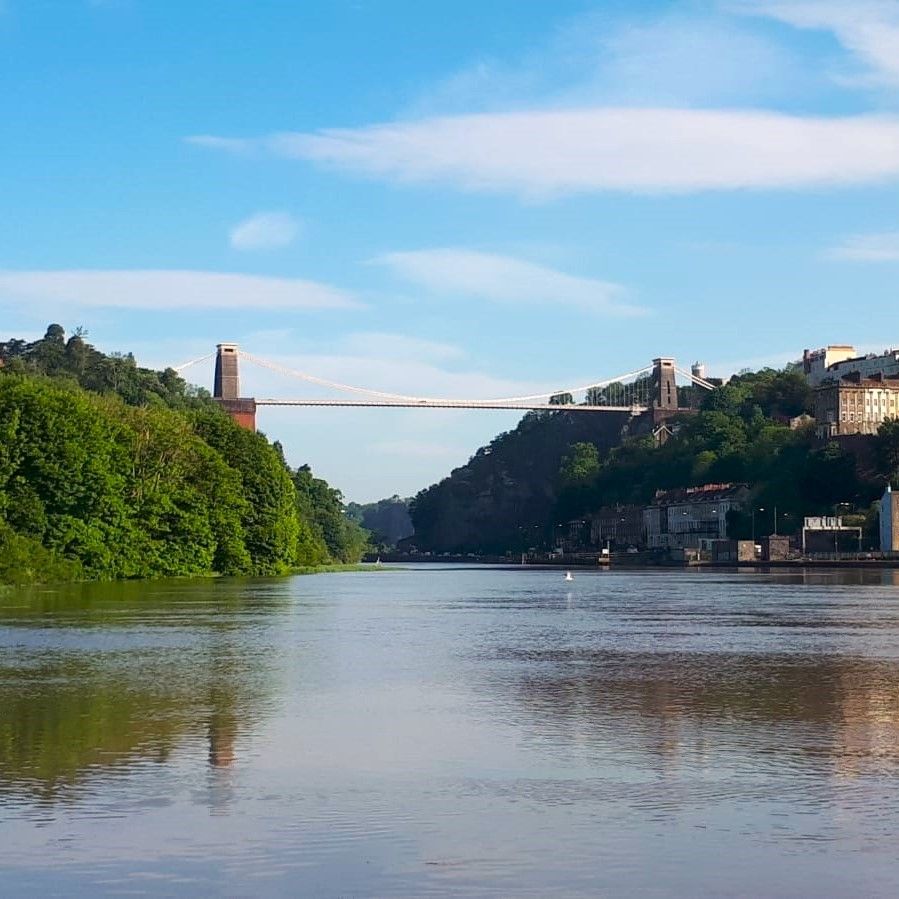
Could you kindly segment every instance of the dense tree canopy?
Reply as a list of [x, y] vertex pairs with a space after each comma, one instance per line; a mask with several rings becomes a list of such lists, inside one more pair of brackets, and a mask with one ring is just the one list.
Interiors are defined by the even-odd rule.
[[[860, 477], [857, 456], [836, 442], [819, 444], [810, 426], [791, 428], [788, 421], [812, 410], [812, 392], [803, 376], [795, 371], [766, 369], [759, 372], [741, 374], [706, 395], [698, 412], [674, 420], [674, 436], [659, 447], [650, 436], [628, 439], [611, 451], [595, 468], [594, 474], [572, 478], [572, 462], [562, 466], [557, 477], [564, 488], [554, 515], [560, 522], [614, 503], [648, 503], [656, 490], [699, 485], [705, 483], [743, 482], [752, 486], [754, 505], [770, 509], [777, 507], [781, 532], [796, 531], [805, 515], [832, 514], [836, 507], [866, 508], [883, 485], [880, 474], [867, 481]], [[735, 536], [750, 535], [749, 515], [734, 519]], [[581, 459], [580, 469], [584, 469], [584, 448], [573, 447], [571, 459]]]
[[388, 551], [396, 546], [399, 541], [413, 535], [414, 529], [409, 512], [409, 500], [394, 496], [372, 503], [364, 504], [350, 503], [346, 513], [371, 534], [371, 542], [381, 551]]
[[509, 550], [520, 551], [543, 542], [550, 535], [560, 489], [559, 472], [563, 457], [570, 456], [574, 444], [593, 444], [601, 456], [618, 443], [630, 417], [627, 413], [612, 412], [594, 415], [561, 411], [529, 412], [513, 431], [500, 434], [488, 445], [478, 450], [468, 463], [437, 484], [419, 493], [410, 504], [416, 543], [422, 549], [452, 552], [475, 552], [497, 553]]
[[[344, 516], [340, 495], [305, 469], [291, 473], [278, 449], [262, 436], [239, 427], [201, 392], [192, 390], [172, 371], [160, 373], [138, 368], [131, 357], [104, 357], [77, 334], [65, 342], [63, 329], [52, 324], [43, 339], [32, 344], [12, 340], [0, 346], [0, 582], [77, 578], [131, 578], [219, 573], [267, 575], [283, 573], [298, 565], [357, 561], [365, 546], [365, 532]], [[311, 492], [299, 488], [307, 477], [317, 485]]]

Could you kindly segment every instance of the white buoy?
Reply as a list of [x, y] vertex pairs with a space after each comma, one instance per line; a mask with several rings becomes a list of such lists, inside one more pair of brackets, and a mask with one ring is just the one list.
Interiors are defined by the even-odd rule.
[[565, 581], [573, 581], [573, 577], [570, 571], [567, 571], [565, 577]]

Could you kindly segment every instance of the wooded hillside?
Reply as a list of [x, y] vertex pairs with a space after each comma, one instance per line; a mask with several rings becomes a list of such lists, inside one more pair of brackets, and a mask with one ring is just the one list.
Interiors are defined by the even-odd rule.
[[67, 339], [61, 326], [51, 325], [43, 339], [30, 343], [11, 339], [0, 347], [0, 583], [85, 578], [129, 578], [210, 574], [282, 574], [297, 566], [358, 561], [366, 544], [365, 532], [344, 516], [340, 493], [314, 477], [307, 466], [290, 471], [277, 444], [272, 446], [264, 435], [238, 428], [204, 391], [191, 388], [172, 370], [157, 372], [139, 368], [131, 355], [102, 355], [78, 333]]

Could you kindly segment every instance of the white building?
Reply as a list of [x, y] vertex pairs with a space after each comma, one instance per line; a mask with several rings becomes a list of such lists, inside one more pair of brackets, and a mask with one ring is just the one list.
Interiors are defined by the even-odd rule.
[[834, 345], [814, 351], [805, 350], [803, 356], [803, 369], [811, 386], [818, 386], [824, 382], [831, 380], [837, 381], [848, 375], [856, 375], [864, 380], [878, 376], [886, 377], [899, 375], [899, 350], [893, 349], [886, 350], [881, 354], [856, 355], [855, 347], [849, 345]]
[[803, 555], [810, 554], [833, 554], [843, 552], [861, 551], [862, 527], [844, 525], [842, 516], [814, 516], [804, 518], [801, 535]]
[[854, 346], [848, 345], [830, 345], [813, 351], [806, 349], [803, 354], [803, 370], [810, 384], [816, 386], [827, 377], [827, 371], [831, 366], [852, 358], [856, 355]]
[[739, 484], [709, 484], [697, 487], [657, 492], [653, 503], [643, 509], [643, 521], [647, 545], [649, 549], [700, 548], [706, 540], [723, 539], [727, 536], [727, 517], [729, 512], [742, 507], [748, 495], [748, 486]]

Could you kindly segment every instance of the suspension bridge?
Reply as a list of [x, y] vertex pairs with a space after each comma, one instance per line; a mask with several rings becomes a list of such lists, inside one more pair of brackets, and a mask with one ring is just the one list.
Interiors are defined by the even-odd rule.
[[[475, 399], [416, 396], [382, 391], [363, 386], [346, 384], [287, 367], [240, 350], [237, 344], [223, 343], [214, 352], [174, 367], [180, 374], [195, 365], [215, 358], [214, 397], [235, 420], [244, 427], [255, 429], [257, 407], [264, 407], [465, 409], [470, 410], [545, 411], [585, 414], [625, 413], [631, 416], [651, 415], [654, 423], [659, 423], [679, 411], [678, 381], [709, 391], [717, 386], [705, 378], [701, 367], [695, 366], [689, 371], [679, 368], [671, 357], [659, 357], [643, 368], [585, 385], [553, 390], [537, 394], [489, 399]], [[288, 399], [245, 397], [240, 396], [240, 361], [337, 393], [338, 397]], [[583, 402], [575, 401], [583, 394]]]

